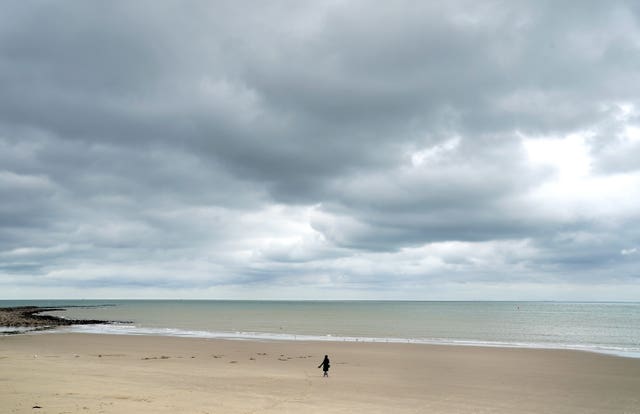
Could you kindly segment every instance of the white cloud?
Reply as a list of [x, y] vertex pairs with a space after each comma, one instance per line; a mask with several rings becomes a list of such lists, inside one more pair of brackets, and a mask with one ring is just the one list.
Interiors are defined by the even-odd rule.
[[411, 153], [411, 162], [414, 167], [420, 166], [425, 163], [430, 164], [436, 164], [445, 157], [459, 146], [460, 142], [460, 137], [453, 137], [440, 144]]

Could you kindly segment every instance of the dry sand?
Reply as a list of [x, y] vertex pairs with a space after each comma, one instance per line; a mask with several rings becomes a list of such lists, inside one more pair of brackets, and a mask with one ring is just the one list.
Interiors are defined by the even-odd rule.
[[[640, 413], [640, 360], [573, 351], [390, 344], [299, 342], [262, 342], [155, 337], [49, 333], [0, 337], [0, 413], [395, 413]], [[326, 352], [331, 358], [330, 378], [322, 378], [322, 371], [317, 368]]]

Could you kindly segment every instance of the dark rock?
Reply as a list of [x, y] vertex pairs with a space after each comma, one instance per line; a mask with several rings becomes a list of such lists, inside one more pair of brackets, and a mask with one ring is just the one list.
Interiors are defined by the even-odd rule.
[[[46, 329], [59, 326], [64, 326], [86, 324], [102, 324], [111, 323], [112, 321], [95, 320], [91, 319], [89, 320], [67, 319], [49, 315], [41, 315], [42, 312], [63, 311], [67, 308], [25, 306], [23, 307], [16, 307], [0, 308], [0, 326], [11, 327], [28, 327], [36, 329]], [[11, 331], [12, 334], [20, 332], [18, 331]]]

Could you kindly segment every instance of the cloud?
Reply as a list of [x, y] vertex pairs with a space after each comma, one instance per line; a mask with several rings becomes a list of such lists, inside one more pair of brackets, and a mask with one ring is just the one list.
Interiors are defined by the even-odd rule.
[[59, 295], [61, 285], [75, 296], [168, 296], [251, 297], [458, 298], [472, 285], [492, 298], [527, 297], [569, 297], [567, 285], [589, 298], [589, 286], [638, 282], [637, 255], [626, 253], [640, 242], [637, 230], [640, 178], [638, 134], [640, 25], [638, 9], [627, 3], [482, 2], [454, 1], [436, 5], [407, 1], [375, 6], [361, 1], [335, 1], [312, 5], [286, 1], [257, 4], [233, 2], [110, 2], [106, 4], [32, 4], [8, 1], [0, 20], [0, 283], [12, 297]]

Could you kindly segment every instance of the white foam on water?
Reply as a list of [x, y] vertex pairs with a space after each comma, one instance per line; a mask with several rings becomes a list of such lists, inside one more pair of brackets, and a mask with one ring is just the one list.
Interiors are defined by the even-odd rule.
[[4, 326], [0, 326], [0, 334], [7, 333], [19, 332], [22, 333], [31, 331], [33, 330], [37, 328], [29, 327], [16, 327]]

